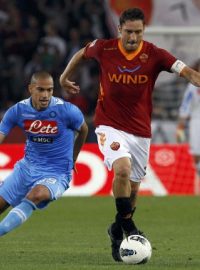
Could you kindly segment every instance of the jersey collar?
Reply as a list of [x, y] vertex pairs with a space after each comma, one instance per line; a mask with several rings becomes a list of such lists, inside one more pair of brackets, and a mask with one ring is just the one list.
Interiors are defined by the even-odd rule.
[[127, 60], [131, 60], [137, 56], [142, 49], [143, 45], [143, 41], [142, 40], [137, 50], [133, 52], [129, 53], [124, 49], [122, 44], [121, 39], [118, 39], [118, 45], [119, 49], [123, 55], [124, 55]]

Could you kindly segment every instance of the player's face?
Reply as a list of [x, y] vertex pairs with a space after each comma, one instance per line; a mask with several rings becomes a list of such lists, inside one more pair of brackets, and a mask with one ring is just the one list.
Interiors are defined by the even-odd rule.
[[37, 110], [43, 110], [47, 108], [50, 102], [53, 92], [53, 86], [54, 86], [52, 78], [46, 78], [44, 79], [37, 79], [36, 82], [29, 85], [29, 91], [31, 95], [33, 108], [34, 107]]
[[124, 48], [127, 52], [131, 52], [137, 50], [138, 46], [139, 47], [141, 40], [142, 42], [144, 31], [144, 25], [142, 21], [143, 20], [137, 20], [131, 21], [129, 20], [120, 26], [119, 27], [119, 31], [121, 35], [121, 38], [122, 44]]

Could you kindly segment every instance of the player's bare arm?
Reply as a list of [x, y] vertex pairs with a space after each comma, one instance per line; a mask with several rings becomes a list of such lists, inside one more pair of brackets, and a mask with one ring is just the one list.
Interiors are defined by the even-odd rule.
[[182, 70], [180, 74], [180, 76], [181, 76], [188, 80], [189, 82], [198, 87], [200, 87], [200, 73], [187, 66], [185, 66]]
[[5, 135], [2, 133], [0, 133], [0, 144], [3, 142], [6, 136], [7, 135]]
[[84, 49], [86, 48], [83, 48], [77, 52], [72, 58], [66, 67], [63, 73], [61, 74], [60, 79], [60, 83], [62, 88], [68, 92], [66, 93], [73, 94], [78, 94], [80, 90], [80, 89], [79, 85], [75, 84], [77, 83], [70, 80], [70, 79], [73, 75], [77, 69], [84, 57]]
[[85, 142], [88, 132], [88, 127], [86, 123], [87, 122], [84, 122], [80, 129], [77, 133], [77, 135], [75, 139], [74, 146], [74, 155], [73, 157], [75, 163], [77, 159], [79, 154], [82, 147]]

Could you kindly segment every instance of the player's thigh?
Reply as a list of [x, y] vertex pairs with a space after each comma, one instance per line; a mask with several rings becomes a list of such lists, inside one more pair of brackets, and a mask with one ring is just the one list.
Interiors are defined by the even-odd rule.
[[12, 206], [14, 206], [18, 205], [25, 196], [27, 193], [29, 188], [24, 183], [24, 177], [25, 179], [26, 175], [24, 175], [23, 171], [18, 164], [14, 167], [14, 168], [13, 172], [4, 180], [2, 185], [0, 187], [0, 195], [6, 202]]
[[123, 176], [121, 177], [125, 178], [129, 179], [130, 178], [131, 168], [131, 161], [129, 157], [123, 157], [119, 158], [113, 162], [113, 169], [115, 176], [118, 175]]
[[114, 162], [119, 159], [124, 158], [126, 157], [131, 158], [126, 142], [126, 138], [124, 136], [124, 132], [115, 129], [111, 127], [105, 126], [98, 126], [100, 127], [96, 128], [95, 132], [97, 136], [98, 145], [100, 150], [104, 156], [104, 162], [108, 169], [111, 170]]

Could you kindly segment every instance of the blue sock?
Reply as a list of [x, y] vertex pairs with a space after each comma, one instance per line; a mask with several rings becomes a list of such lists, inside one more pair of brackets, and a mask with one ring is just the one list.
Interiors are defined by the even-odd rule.
[[0, 236], [1, 236], [11, 231], [22, 224], [23, 223], [30, 217], [33, 211], [34, 210], [36, 209], [36, 205], [34, 203], [27, 199], [24, 199], [21, 203], [12, 209], [8, 214], [0, 223]]

